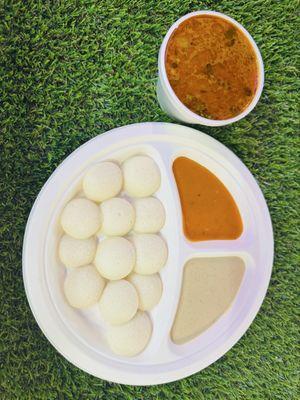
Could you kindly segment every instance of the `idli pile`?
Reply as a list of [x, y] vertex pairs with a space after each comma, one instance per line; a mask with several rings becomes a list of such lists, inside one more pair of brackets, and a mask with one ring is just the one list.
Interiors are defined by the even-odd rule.
[[86, 265], [88, 266], [79, 267], [68, 273], [64, 283], [64, 292], [67, 299], [70, 305], [76, 308], [85, 308], [89, 307], [99, 301], [103, 290], [105, 285], [105, 282], [94, 266], [90, 265]]
[[148, 343], [150, 339], [152, 331], [152, 324], [150, 319], [147, 313], [143, 313], [139, 311], [136, 313], [135, 317], [128, 322], [122, 325], [116, 326], [110, 326], [107, 337], [111, 350], [115, 353], [122, 356], [134, 356], [144, 350]]
[[156, 273], [163, 268], [167, 260], [168, 256], [168, 250], [167, 246], [165, 242], [159, 235], [155, 234], [134, 234], [129, 238], [134, 245], [136, 252], [136, 261], [134, 271], [139, 274], [148, 275]]
[[122, 237], [111, 237], [113, 238], [108, 238], [101, 241], [98, 246], [94, 262], [96, 267], [102, 276], [107, 279], [112, 280], [117, 280], [121, 279], [125, 277], [133, 270], [135, 263], [136, 257], [135, 253], [135, 249], [132, 243], [128, 240]]
[[116, 197], [105, 201], [101, 203], [100, 207], [102, 214], [103, 220], [101, 229], [101, 233], [108, 236], [122, 236], [127, 234], [132, 228], [134, 224], [135, 220], [135, 212], [133, 207], [130, 202], [123, 198]]
[[79, 239], [86, 239], [90, 237], [96, 233], [100, 229], [102, 220], [101, 212], [97, 204], [87, 199], [81, 198], [75, 198], [68, 203], [65, 207], [62, 213], [61, 218], [61, 224], [64, 231], [69, 235], [74, 238]]
[[156, 198], [152, 197], [143, 198], [135, 199], [133, 203], [135, 210], [135, 223], [133, 229], [135, 232], [142, 233], [156, 233], [160, 231], [164, 225], [165, 221], [165, 210], [160, 200]]
[[163, 203], [152, 195], [159, 189], [161, 182], [160, 170], [153, 159], [145, 155], [136, 155], [124, 161], [121, 167], [114, 161], [105, 161], [95, 164], [87, 170], [82, 180], [82, 189], [75, 198], [68, 202], [61, 213], [60, 222], [63, 232], [58, 245], [58, 255], [67, 271], [63, 287], [66, 300], [73, 308], [84, 309], [95, 306], [107, 328], [107, 340], [113, 353], [123, 356], [135, 356], [144, 350], [150, 339], [152, 332], [152, 323], [148, 314], [159, 302], [162, 295], [163, 287], [159, 272], [167, 262], [168, 250], [165, 240], [158, 234], [165, 224], [166, 215]]
[[153, 159], [147, 156], [142, 155], [138, 155], [128, 159], [123, 163], [122, 167], [124, 179], [124, 188], [127, 194], [132, 197], [145, 197], [150, 196], [158, 190], [160, 186], [161, 180], [161, 176], [160, 171], [157, 165]]
[[144, 275], [133, 273], [128, 278], [129, 282], [131, 282], [135, 288], [138, 294], [139, 301], [138, 308], [143, 311], [149, 311], [155, 307], [158, 303], [161, 297], [162, 293], [162, 283], [159, 274]]
[[66, 267], [77, 267], [89, 264], [93, 262], [96, 253], [97, 245], [97, 241], [95, 235], [87, 239], [76, 239], [70, 236], [65, 234], [61, 239], [59, 245], [59, 257], [60, 259]]
[[129, 282], [125, 280], [120, 280], [116, 281], [112, 281], [107, 284], [101, 297], [99, 305], [102, 316], [104, 320], [111, 324], [116, 325], [122, 324], [127, 322], [134, 317], [137, 311], [139, 301], [137, 292], [134, 286]]
[[117, 164], [112, 162], [107, 161], [95, 165], [88, 170], [83, 179], [83, 190], [87, 198], [97, 202], [101, 202], [105, 200], [109, 199], [118, 195], [122, 188], [123, 184], [123, 177], [122, 172], [120, 168]]

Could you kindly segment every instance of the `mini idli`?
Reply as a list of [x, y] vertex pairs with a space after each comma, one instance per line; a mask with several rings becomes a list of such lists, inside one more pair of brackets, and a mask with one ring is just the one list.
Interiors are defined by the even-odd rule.
[[97, 241], [95, 235], [87, 239], [76, 239], [66, 234], [62, 236], [59, 245], [59, 250], [58, 248], [59, 257], [63, 264], [67, 267], [77, 267], [90, 264], [94, 259], [97, 247]]
[[96, 233], [100, 229], [102, 220], [101, 213], [99, 206], [90, 200], [82, 198], [75, 198], [68, 203], [65, 207], [61, 215], [61, 225], [64, 231], [69, 235], [77, 239], [86, 239], [90, 237]]
[[144, 312], [138, 311], [132, 320], [122, 325], [114, 326], [110, 326], [107, 333], [107, 337], [109, 345], [112, 351], [116, 354], [123, 356], [134, 356], [138, 354], [144, 350], [148, 343], [150, 339], [152, 332], [152, 324], [148, 314]]
[[99, 301], [101, 295], [105, 285], [105, 281], [98, 272], [95, 267], [91, 265], [83, 266], [70, 271], [67, 276], [64, 283], [64, 292], [67, 300], [69, 304], [73, 307], [81, 309], [91, 306]]
[[133, 207], [130, 202], [123, 198], [116, 197], [105, 201], [101, 203], [100, 207], [102, 215], [103, 220], [101, 229], [101, 233], [108, 236], [122, 236], [128, 233], [133, 227], [135, 220], [135, 212]]
[[142, 233], [156, 233], [160, 231], [164, 225], [165, 221], [165, 210], [163, 205], [160, 200], [154, 197], [148, 197], [144, 198], [135, 199], [133, 203], [135, 210], [135, 216], [136, 214], [135, 223], [133, 229], [135, 232]]
[[149, 311], [155, 307], [158, 303], [161, 297], [162, 293], [162, 283], [159, 274], [148, 275], [144, 275], [133, 273], [126, 279], [133, 284], [138, 294], [139, 302], [138, 308], [143, 311]]
[[88, 170], [83, 179], [83, 190], [87, 198], [97, 202], [101, 202], [117, 195], [121, 191], [123, 183], [123, 177], [122, 172], [120, 168], [115, 162], [105, 161], [100, 163], [93, 166]]
[[122, 237], [113, 237], [102, 240], [98, 245], [94, 262], [97, 268], [101, 275], [107, 279], [112, 280], [116, 280], [121, 279], [125, 277], [133, 270], [135, 263], [136, 258], [134, 245], [128, 240]]
[[102, 316], [105, 321], [113, 325], [117, 325], [125, 323], [132, 319], [136, 313], [138, 308], [138, 295], [136, 290], [134, 286], [129, 282], [125, 280], [114, 281], [108, 282], [104, 290], [99, 303], [100, 311]]
[[150, 196], [158, 190], [160, 186], [161, 180], [161, 176], [159, 168], [153, 159], [147, 156], [143, 155], [138, 155], [125, 160], [122, 166], [124, 181], [124, 188], [128, 195], [134, 197], [145, 197]]
[[134, 245], [136, 252], [136, 261], [134, 269], [134, 272], [144, 275], [148, 275], [153, 274], [159, 271], [165, 264], [167, 260], [168, 254], [168, 250], [167, 246], [165, 242], [159, 235], [153, 234], [133, 234], [129, 239]]

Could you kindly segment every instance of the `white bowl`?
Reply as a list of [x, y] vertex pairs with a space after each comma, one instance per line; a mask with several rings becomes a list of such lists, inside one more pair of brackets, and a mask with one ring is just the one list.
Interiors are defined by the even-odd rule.
[[[208, 11], [195, 11], [197, 12], [192, 12], [182, 17], [173, 24], [165, 36], [159, 51], [158, 64], [158, 70], [157, 95], [158, 101], [162, 109], [170, 116], [176, 119], [187, 123], [211, 126], [221, 126], [233, 123], [243, 118], [253, 110], [257, 103], [262, 93], [264, 82], [264, 70], [263, 61], [259, 50], [253, 38], [245, 28], [234, 19], [220, 12]], [[258, 66], [258, 86], [254, 97], [251, 102], [243, 112], [232, 118], [224, 120], [218, 120], [208, 119], [198, 115], [185, 106], [179, 99], [170, 85], [165, 68], [165, 58], [166, 48], [170, 37], [182, 22], [197, 15], [209, 15], [221, 17], [236, 26], [248, 39], [251, 44], [256, 55]]]
[[[85, 371], [100, 378], [124, 384], [147, 385], [169, 382], [185, 377], [203, 369], [226, 353], [246, 331], [257, 313], [266, 293], [272, 269], [273, 251], [273, 237], [270, 216], [263, 196], [253, 176], [240, 160], [227, 148], [212, 138], [196, 130], [179, 125], [163, 123], [143, 123], [121, 127], [100, 135], [80, 147], [61, 163], [47, 181], [36, 199], [29, 217], [24, 238], [23, 251], [23, 277], [26, 292], [31, 309], [42, 331], [57, 350], [68, 360]], [[76, 310], [69, 306], [64, 297], [62, 288], [66, 272], [57, 255], [57, 245], [62, 232], [58, 219], [64, 206], [80, 189], [82, 177], [88, 167], [101, 160], [112, 159], [120, 162], [135, 154], [147, 154], [153, 158], [161, 169], [162, 184], [156, 195], [164, 204], [166, 211], [166, 223], [161, 232], [169, 247], [169, 256], [167, 264], [160, 272], [164, 290], [160, 301], [150, 314], [153, 325], [152, 337], [146, 349], [136, 357], [129, 358], [117, 356], [110, 351], [105, 338], [105, 325], [99, 316], [98, 306], [85, 310]], [[245, 273], [240, 289], [230, 309], [208, 329], [193, 340], [183, 345], [177, 345], [170, 339], [170, 333], [179, 300], [183, 268], [186, 261], [194, 257], [221, 257], [234, 255], [241, 257], [245, 264]], [[172, 170], [172, 162], [179, 156], [190, 157], [212, 171], [226, 186], [236, 201], [243, 220], [244, 228], [242, 235], [236, 240], [226, 241], [189, 242], [183, 234], [180, 201]]]

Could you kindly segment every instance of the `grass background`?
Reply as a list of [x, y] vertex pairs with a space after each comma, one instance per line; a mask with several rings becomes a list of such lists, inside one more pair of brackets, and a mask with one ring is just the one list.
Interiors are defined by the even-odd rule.
[[[104, 399], [210, 400], [225, 399], [299, 399], [296, 345], [300, 335], [297, 326], [297, 273], [299, 279], [299, 256], [297, 252], [299, 189], [296, 158], [299, 147], [297, 95], [299, 88], [299, 58], [296, 8], [300, 5], [295, 0], [205, 1], [172, 0], [35, 1], [0, 1], [0, 75], [1, 79], [0, 94], [0, 198], [1, 204], [0, 241], [0, 399]], [[27, 303], [22, 282], [21, 261], [22, 239], [27, 218], [34, 200], [45, 181], [63, 159], [81, 144], [100, 133], [117, 126], [144, 121], [172, 121], [160, 109], [156, 100], [157, 55], [161, 41], [169, 26], [179, 17], [188, 12], [200, 9], [211, 9], [221, 11], [235, 18], [249, 30], [259, 46], [264, 60], [266, 77], [264, 93], [256, 109], [245, 119], [231, 126], [219, 128], [197, 127], [224, 143], [242, 159], [258, 180], [269, 206], [274, 226], [276, 253], [271, 285], [260, 312], [248, 331], [235, 347], [220, 360], [205, 370], [179, 382], [153, 387], [134, 387], [112, 384], [88, 375], [64, 360], [49, 343], [38, 328]]]

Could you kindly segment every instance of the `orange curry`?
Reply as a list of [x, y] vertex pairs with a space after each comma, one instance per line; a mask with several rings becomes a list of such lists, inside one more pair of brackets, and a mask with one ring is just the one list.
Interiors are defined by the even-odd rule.
[[173, 164], [173, 170], [179, 193], [182, 208], [184, 231], [185, 235], [190, 241], [221, 240], [236, 239], [241, 235], [243, 228], [241, 217], [235, 201], [227, 189], [217, 177], [207, 169], [191, 159], [184, 157], [178, 157]]
[[170, 84], [180, 101], [192, 111], [199, 115], [210, 119], [221, 120], [232, 118], [240, 114], [251, 102], [257, 89], [258, 73], [258, 68], [256, 56], [251, 44], [246, 36], [230, 22], [222, 18], [215, 16], [200, 15], [188, 19], [181, 23], [171, 36], [167, 45], [165, 61], [166, 71]]

